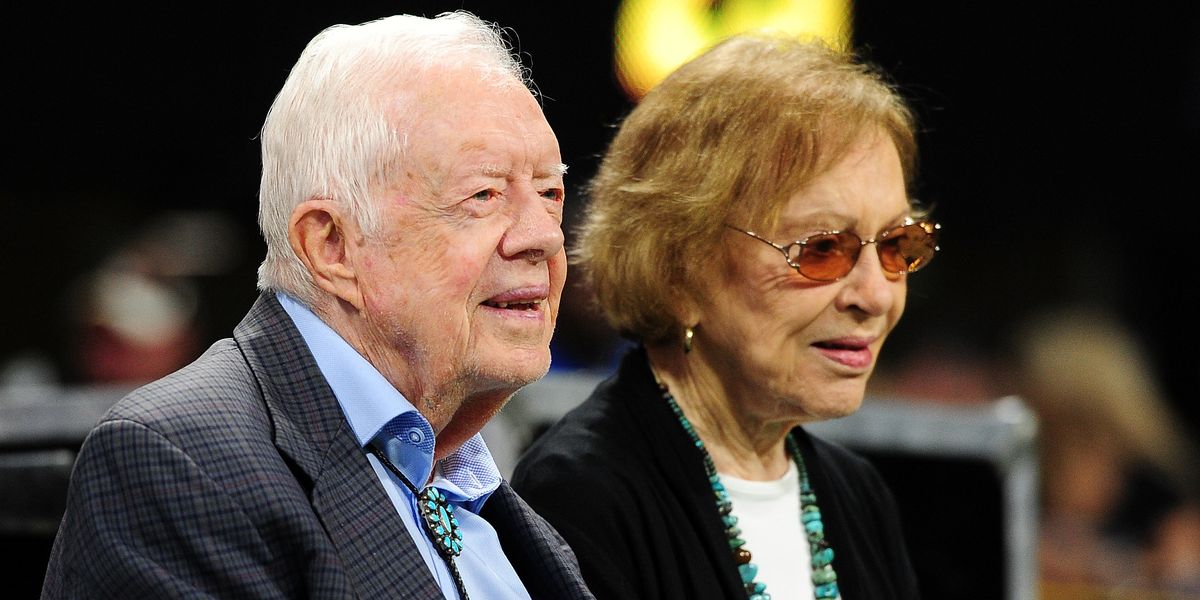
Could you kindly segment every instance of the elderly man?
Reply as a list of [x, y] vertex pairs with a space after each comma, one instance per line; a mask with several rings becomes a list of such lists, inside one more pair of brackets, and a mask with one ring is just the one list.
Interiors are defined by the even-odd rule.
[[305, 49], [272, 107], [262, 131], [263, 165], [259, 220], [268, 248], [258, 279], [262, 295], [229, 339], [219, 341], [195, 363], [122, 399], [89, 435], [77, 459], [64, 516], [44, 584], [43, 597], [217, 598], [589, 598], [570, 548], [502, 480], [478, 432], [518, 388], [544, 375], [566, 268], [561, 227], [564, 171], [557, 142], [507, 45], [493, 27], [463, 12], [432, 19], [398, 16], [355, 26], [335, 26], [319, 34]]

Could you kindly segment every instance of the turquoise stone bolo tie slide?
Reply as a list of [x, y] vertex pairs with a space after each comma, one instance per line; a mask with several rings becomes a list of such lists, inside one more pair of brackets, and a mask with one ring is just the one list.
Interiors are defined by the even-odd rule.
[[424, 524], [439, 550], [446, 557], [454, 557], [460, 555], [463, 548], [462, 542], [463, 538], [458, 521], [454, 514], [454, 506], [450, 505], [446, 496], [432, 485], [423, 489], [419, 496], [419, 505]]

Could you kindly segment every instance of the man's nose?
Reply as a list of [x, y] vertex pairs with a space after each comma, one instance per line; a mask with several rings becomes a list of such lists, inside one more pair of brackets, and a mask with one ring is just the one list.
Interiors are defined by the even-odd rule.
[[513, 221], [502, 241], [501, 252], [507, 258], [525, 258], [535, 262], [540, 262], [556, 255], [562, 250], [564, 243], [564, 236], [561, 226], [561, 201], [553, 201], [545, 198], [534, 190], [519, 194], [513, 199], [512, 212]]

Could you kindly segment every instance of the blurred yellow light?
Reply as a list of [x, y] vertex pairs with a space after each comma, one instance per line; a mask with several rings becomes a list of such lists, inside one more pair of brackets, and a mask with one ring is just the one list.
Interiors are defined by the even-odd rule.
[[726, 37], [749, 30], [768, 29], [799, 35], [817, 36], [838, 47], [847, 47], [850, 38], [852, 9], [850, 0], [726, 0], [720, 3], [709, 0], [623, 0], [617, 16], [615, 48], [617, 76], [627, 93], [636, 100], [660, 80], [680, 65]]

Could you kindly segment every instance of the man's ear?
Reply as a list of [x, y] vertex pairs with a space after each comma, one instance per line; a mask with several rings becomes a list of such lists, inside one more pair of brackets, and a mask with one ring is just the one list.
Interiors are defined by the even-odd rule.
[[353, 246], [358, 233], [349, 220], [344, 219], [337, 203], [328, 199], [310, 199], [297, 206], [293, 211], [289, 221], [288, 236], [290, 245], [296, 255], [304, 264], [319, 288], [360, 310], [365, 307], [353, 259]]

